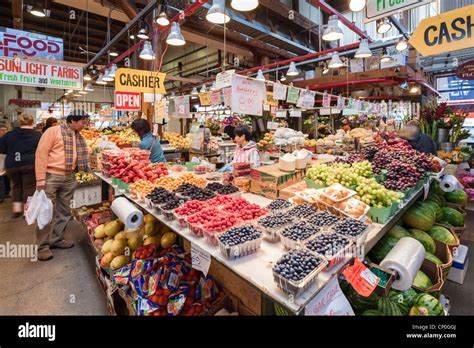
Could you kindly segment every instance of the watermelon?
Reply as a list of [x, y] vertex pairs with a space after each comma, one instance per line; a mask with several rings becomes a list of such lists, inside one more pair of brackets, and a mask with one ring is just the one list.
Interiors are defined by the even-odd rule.
[[435, 221], [438, 221], [442, 219], [443, 215], [441, 208], [438, 204], [437, 202], [427, 199], [429, 200], [424, 201], [423, 203], [426, 205], [431, 207], [435, 214]]
[[428, 233], [432, 238], [441, 242], [448, 245], [454, 245], [458, 244], [456, 239], [450, 231], [444, 227], [440, 226], [433, 226], [433, 227]]
[[411, 237], [417, 240], [421, 243], [422, 243], [425, 249], [425, 251], [434, 254], [436, 250], [436, 244], [433, 238], [427, 233], [423, 231], [416, 229], [412, 229], [409, 231]]
[[377, 309], [377, 302], [378, 296], [374, 291], [369, 297], [364, 297], [360, 295], [354, 290], [352, 286], [348, 286], [346, 296], [352, 307], [356, 313], [361, 313], [368, 309]]
[[395, 225], [387, 232], [386, 236], [392, 237], [398, 239], [400, 239], [404, 237], [409, 237], [410, 235], [408, 231], [404, 228], [400, 226], [396, 225]]
[[378, 263], [381, 262], [390, 251], [397, 243], [400, 239], [390, 236], [387, 234], [373, 247], [369, 254], [370, 258], [376, 262]]
[[392, 301], [398, 304], [402, 304], [408, 307], [412, 307], [414, 302], [415, 297], [418, 295], [416, 291], [412, 288], [407, 289], [409, 290], [401, 291], [393, 289], [390, 290], [388, 296]]
[[453, 226], [457, 227], [461, 227], [465, 225], [464, 215], [455, 209], [447, 207], [443, 207], [445, 208], [442, 208], [443, 216], [443, 220], [446, 221]]
[[437, 202], [440, 207], [445, 207], [446, 205], [446, 198], [445, 200], [444, 196], [435, 194], [429, 194], [428, 197], [428, 199], [432, 200], [436, 202]]
[[427, 289], [431, 288], [433, 285], [432, 281], [430, 279], [426, 274], [421, 271], [418, 271], [414, 280], [413, 285], [414, 286], [418, 288], [426, 290]]
[[433, 220], [436, 218], [436, 212], [431, 205], [425, 203], [420, 201], [418, 201], [414, 203], [412, 207], [417, 208], [415, 209], [423, 210], [427, 212], [431, 213]]
[[438, 265], [442, 265], [442, 261], [436, 256], [428, 252], [427, 251], [425, 255], [425, 259], [426, 259]]
[[409, 208], [403, 216], [402, 220], [404, 224], [412, 228], [424, 231], [430, 230], [433, 226], [435, 220], [434, 215], [430, 209], [422, 208], [413, 206]]
[[381, 312], [388, 316], [402, 316], [403, 314], [399, 306], [388, 298], [384, 297], [380, 297], [377, 301], [377, 309]]
[[445, 312], [443, 307], [441, 303], [434, 297], [428, 294], [422, 293], [415, 298], [414, 304], [410, 311], [409, 315], [414, 316], [444, 316]]
[[444, 196], [448, 202], [465, 206], [466, 205], [468, 200], [468, 196], [466, 192], [463, 190], [456, 190], [452, 192], [445, 192]]
[[386, 315], [382, 312], [378, 310], [374, 309], [370, 309], [365, 311], [362, 313], [362, 316], [384, 316]]
[[434, 194], [442, 197], [444, 196], [444, 192], [441, 188], [438, 181], [436, 180], [434, 180], [431, 184], [429, 192], [430, 194]]

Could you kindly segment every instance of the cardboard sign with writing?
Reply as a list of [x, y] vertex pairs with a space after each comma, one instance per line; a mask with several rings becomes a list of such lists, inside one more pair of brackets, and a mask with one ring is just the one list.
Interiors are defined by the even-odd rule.
[[232, 102], [231, 93], [231, 89], [229, 86], [228, 88], [224, 88], [222, 91], [223, 101], [224, 99], [224, 105], [227, 107], [231, 107]]
[[249, 115], [258, 116], [262, 116], [263, 114], [262, 106], [266, 100], [266, 90], [264, 81], [252, 80], [245, 78], [245, 77], [234, 74], [232, 78], [231, 94], [232, 102], [232, 112]]
[[276, 113], [276, 117], [279, 118], [286, 118], [287, 114], [287, 110], [277, 110]]
[[345, 268], [342, 272], [347, 280], [352, 286], [356, 292], [362, 296], [367, 297], [371, 295], [377, 286], [380, 281], [380, 279], [373, 273], [357, 258], [356, 258], [353, 265]]
[[299, 88], [291, 87], [288, 88], [288, 89], [286, 102], [287, 101], [289, 103], [295, 104], [298, 102], [300, 90]]
[[201, 106], [210, 106], [211, 104], [211, 100], [210, 96], [208, 92], [204, 92], [206, 93], [199, 93], [199, 97]]
[[158, 122], [161, 123], [161, 120], [166, 117], [166, 99], [162, 99], [162, 100], [155, 102], [154, 106], [155, 116]]
[[297, 103], [297, 107], [306, 108], [313, 108], [315, 103], [315, 100], [316, 92], [308, 90], [301, 90], [299, 98]]
[[180, 96], [174, 98], [175, 109], [174, 112], [174, 116], [178, 118], [189, 118], [191, 117], [190, 112], [190, 101], [189, 96]]
[[195, 269], [203, 272], [205, 276], [207, 275], [211, 262], [211, 255], [207, 252], [195, 244], [191, 242], [191, 253], [192, 267]]
[[337, 109], [339, 110], [343, 110], [345, 106], [345, 98], [341, 96], [338, 96], [337, 103]]
[[166, 75], [165, 73], [143, 70], [124, 68], [119, 68], [115, 75], [115, 90], [122, 91], [148, 93], [157, 93], [166, 94], [166, 90], [164, 84]]
[[221, 89], [226, 87], [230, 87], [232, 83], [232, 77], [235, 72], [235, 70], [230, 70], [228, 71], [227, 71], [217, 74], [216, 79], [216, 87], [217, 89]]
[[212, 107], [213, 106], [220, 105], [222, 102], [221, 96], [221, 92], [219, 91], [213, 91], [209, 93], [211, 102]]
[[136, 111], [141, 109], [141, 93], [129, 92], [115, 91], [114, 95], [115, 109], [117, 110]]
[[270, 105], [271, 106], [278, 106], [278, 101], [273, 98], [273, 92], [269, 91], [267, 91], [267, 100], [266, 104]]
[[342, 291], [340, 287], [336, 276], [335, 275], [305, 307], [305, 316], [326, 316], [330, 315], [335, 316], [355, 316], [354, 312], [349, 302]]
[[276, 100], [286, 100], [287, 96], [287, 92], [288, 86], [283, 84], [277, 83], [276, 82], [273, 86], [273, 98]]
[[325, 93], [323, 94], [322, 105], [324, 107], [330, 107], [331, 100], [331, 96], [327, 93]]

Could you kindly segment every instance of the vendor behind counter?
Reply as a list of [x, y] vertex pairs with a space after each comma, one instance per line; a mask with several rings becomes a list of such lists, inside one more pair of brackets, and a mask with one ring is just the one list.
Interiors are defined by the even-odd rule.
[[166, 163], [166, 161], [163, 150], [160, 144], [160, 141], [155, 137], [151, 131], [150, 125], [148, 121], [144, 119], [137, 119], [132, 122], [131, 127], [140, 137], [141, 141], [138, 145], [139, 148], [143, 150], [150, 150], [150, 161], [153, 163]]

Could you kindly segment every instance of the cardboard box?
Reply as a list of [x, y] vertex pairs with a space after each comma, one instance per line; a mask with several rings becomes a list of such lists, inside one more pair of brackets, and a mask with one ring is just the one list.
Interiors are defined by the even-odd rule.
[[437, 240], [435, 240], [436, 246], [435, 256], [439, 258], [442, 262], [442, 264], [437, 266], [440, 268], [443, 281], [447, 278], [448, 274], [453, 262], [453, 259], [451, 251], [449, 247], [445, 244]]
[[279, 191], [293, 184], [302, 180], [305, 174], [305, 170], [297, 170], [293, 172], [285, 172], [280, 170], [278, 164], [270, 165], [252, 169], [250, 174], [251, 178], [250, 192], [262, 195], [268, 198], [273, 199], [278, 198]]
[[452, 266], [447, 277], [448, 280], [455, 282], [459, 284], [463, 284], [466, 275], [468, 270], [469, 260], [470, 255], [468, 247], [464, 245], [460, 245], [453, 253], [453, 259]]
[[294, 196], [296, 192], [299, 192], [304, 190], [307, 189], [307, 184], [305, 181], [303, 181], [296, 183], [285, 188], [279, 191], [279, 198], [286, 199], [288, 199]]
[[434, 263], [430, 261], [425, 259], [420, 269], [424, 273], [428, 276], [431, 281], [433, 286], [427, 289], [424, 289], [413, 286], [414, 289], [424, 293], [427, 293], [431, 295], [436, 298], [439, 298], [441, 290], [444, 284], [441, 273], [441, 269]]
[[100, 182], [99, 184], [91, 186], [80, 187], [75, 189], [73, 200], [73, 208], [78, 208], [85, 205], [88, 206], [93, 204], [97, 204], [102, 202], [102, 186]]

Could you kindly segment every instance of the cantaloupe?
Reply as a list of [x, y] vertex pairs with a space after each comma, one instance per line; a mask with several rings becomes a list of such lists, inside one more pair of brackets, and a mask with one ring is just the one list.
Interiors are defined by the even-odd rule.
[[124, 239], [113, 240], [111, 247], [110, 246], [110, 250], [115, 256], [122, 255], [123, 255], [126, 247], [127, 247], [127, 241]]

